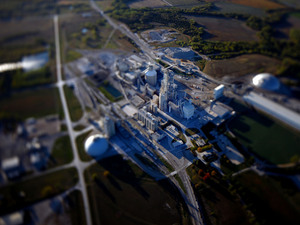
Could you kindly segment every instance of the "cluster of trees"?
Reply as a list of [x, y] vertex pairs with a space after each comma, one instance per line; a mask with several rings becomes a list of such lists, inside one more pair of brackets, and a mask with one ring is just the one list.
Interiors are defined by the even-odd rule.
[[[267, 16], [263, 18], [252, 16], [246, 14], [228, 13], [222, 13], [213, 11], [214, 3], [209, 3], [189, 9], [169, 8], [153, 9], [149, 8], [135, 9], [130, 9], [126, 4], [129, 0], [114, 0], [110, 12], [112, 17], [125, 23], [135, 32], [147, 29], [153, 29], [156, 23], [162, 24], [176, 29], [184, 34], [188, 35], [192, 38], [189, 43], [181, 41], [176, 42], [181, 46], [191, 46], [196, 51], [208, 55], [213, 59], [221, 59], [228, 58], [244, 54], [256, 53], [278, 58], [282, 60], [282, 64], [277, 73], [283, 75], [293, 75], [300, 79], [300, 30], [296, 30], [292, 29], [290, 35], [290, 40], [279, 40], [276, 36], [276, 32], [272, 27], [283, 20], [293, 9], [277, 10], [273, 10], [267, 11]], [[209, 16], [238, 19], [244, 21], [250, 27], [258, 31], [259, 42], [238, 42], [230, 41], [225, 42], [202, 40], [205, 33], [204, 28], [193, 20], [187, 19], [186, 15]]]

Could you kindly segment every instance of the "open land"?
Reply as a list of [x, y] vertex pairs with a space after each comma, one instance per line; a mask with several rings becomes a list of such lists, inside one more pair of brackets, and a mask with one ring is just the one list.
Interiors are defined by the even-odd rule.
[[274, 9], [285, 8], [285, 6], [283, 5], [270, 0], [246, 0], [248, 1], [240, 0], [230, 0], [228, 1], [237, 4], [239, 4], [253, 7], [257, 8], [266, 9]]
[[198, 172], [204, 170], [194, 165], [189, 166], [187, 169], [188, 173], [192, 179], [191, 180], [196, 187], [195, 189], [199, 199], [201, 198], [206, 212], [208, 216], [210, 224], [215, 225], [225, 225], [238, 224], [242, 225], [249, 224], [247, 218], [246, 210], [244, 209], [242, 204], [237, 200], [235, 196], [230, 194], [226, 189], [219, 184], [217, 178], [210, 178], [210, 181], [203, 181], [204, 172]]
[[232, 121], [229, 125], [229, 127], [238, 138], [242, 144], [248, 148], [261, 156], [272, 163], [277, 164], [282, 164], [289, 163], [291, 159], [294, 155], [299, 154], [300, 148], [300, 133], [292, 130], [282, 125], [277, 122], [267, 118], [264, 116], [254, 112], [249, 112], [245, 114], [240, 116], [239, 116]]
[[59, 98], [58, 91], [56, 88], [47, 88], [45, 89], [33, 90], [23, 91], [18, 93], [14, 93], [0, 100], [0, 112], [14, 116], [18, 118], [25, 119], [29, 117], [37, 117], [37, 118], [48, 115], [55, 114], [60, 114], [62, 117], [62, 110]]
[[290, 30], [293, 29], [300, 29], [300, 19], [298, 15], [299, 14], [290, 14], [285, 20], [274, 26], [278, 33], [277, 35], [280, 39], [281, 38], [289, 39]]
[[250, 28], [246, 26], [246, 24], [238, 20], [234, 19], [221, 18], [204, 16], [189, 16], [186, 18], [195, 20], [197, 23], [203, 26], [205, 31], [209, 33], [210, 35], [209, 39], [213, 41], [256, 41], [259, 39], [256, 35], [256, 31], [255, 31]]
[[[89, 192], [89, 197], [92, 210], [93, 220], [94, 224], [145, 224], [171, 224], [179, 221], [183, 224], [188, 224], [188, 220], [184, 219], [183, 213], [185, 213], [181, 203], [180, 197], [173, 188], [171, 184], [166, 181], [156, 182], [131, 162], [125, 161], [119, 156], [100, 161], [88, 169], [85, 174]], [[110, 175], [104, 175], [108, 173]]]
[[[0, 188], [0, 192], [4, 197], [0, 203], [0, 210], [2, 215], [6, 213], [21, 209], [25, 206], [31, 204], [58, 194], [74, 186], [78, 180], [78, 176], [77, 172], [75, 168], [67, 169], [40, 176], [36, 178], [23, 181], [19, 183], [13, 183], [7, 186]], [[20, 192], [24, 192], [25, 197], [20, 197]], [[16, 197], [19, 196], [19, 198]]]
[[255, 16], [262, 17], [266, 15], [265, 11], [262, 9], [244, 5], [236, 4], [226, 1], [227, 2], [221, 1], [219, 2], [214, 2], [215, 6], [217, 7], [216, 11], [218, 12], [225, 13], [234, 13], [243, 14], [247, 14]]
[[235, 179], [236, 188], [240, 188], [239, 189], [238, 193], [240, 193], [246, 203], [249, 207], [249, 209], [254, 211], [258, 221], [265, 221], [265, 224], [298, 224], [300, 221], [298, 216], [300, 211], [299, 204], [300, 196], [299, 192], [295, 186], [288, 180], [283, 178], [275, 177], [258, 176], [256, 173], [250, 172], [238, 175]]
[[214, 77], [221, 77], [228, 76], [232, 77], [243, 76], [243, 75], [265, 71], [276, 74], [277, 66], [279, 63], [279, 61], [275, 59], [266, 56], [254, 54], [250, 54], [244, 55], [229, 59], [219, 60], [212, 60], [207, 62], [205, 67], [204, 72]]
[[138, 1], [133, 1], [127, 5], [131, 8], [136, 8], [149, 7], [154, 8], [159, 7], [168, 6], [168, 4], [161, 0], [154, 0], [150, 1], [146, 0], [136, 0]]

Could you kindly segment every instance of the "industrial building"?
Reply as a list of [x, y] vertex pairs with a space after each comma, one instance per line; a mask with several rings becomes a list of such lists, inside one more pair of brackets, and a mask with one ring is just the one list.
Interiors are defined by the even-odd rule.
[[2, 160], [1, 165], [2, 163], [2, 171], [4, 171], [8, 179], [13, 179], [20, 176], [24, 171], [24, 169], [22, 167], [20, 159], [18, 156], [14, 156], [16, 157], [9, 158]]
[[183, 113], [183, 117], [186, 119], [190, 119], [194, 114], [195, 108], [193, 104], [192, 105], [191, 101], [188, 102], [186, 101], [183, 106], [182, 109]]
[[103, 126], [105, 134], [108, 138], [113, 137], [111, 136], [115, 135], [115, 124], [114, 122], [110, 117], [106, 116], [104, 117]]
[[106, 138], [102, 135], [98, 134], [94, 135], [93, 135], [87, 138], [84, 145], [86, 153], [92, 157], [96, 158], [102, 155], [107, 151], [108, 147], [108, 142]]
[[216, 100], [222, 97], [223, 95], [225, 86], [223, 85], [224, 84], [220, 85], [214, 89], [214, 99]]
[[219, 125], [231, 116], [235, 114], [235, 110], [234, 112], [233, 109], [226, 105], [220, 102], [212, 102], [210, 106], [209, 106], [204, 110], [200, 112], [200, 118], [199, 116], [200, 123], [204, 125], [205, 124], [210, 121], [214, 123], [217, 127]]
[[248, 93], [250, 94], [244, 96], [243, 98], [246, 102], [250, 104], [256, 108], [263, 111], [268, 114], [295, 128], [295, 129], [300, 130], [300, 115], [295, 112], [280, 105], [260, 95], [253, 92]]
[[177, 97], [177, 86], [174, 82], [174, 78], [172, 73], [171, 75], [169, 72], [169, 70], [165, 70], [164, 73], [164, 78], [161, 83], [161, 85], [159, 97], [159, 109], [165, 112], [168, 110], [168, 102], [171, 101], [176, 101]]
[[143, 107], [143, 108], [139, 110], [138, 115], [138, 120], [140, 120], [149, 130], [154, 131], [158, 128], [158, 120], [154, 115], [149, 112], [146, 111], [146, 107]]

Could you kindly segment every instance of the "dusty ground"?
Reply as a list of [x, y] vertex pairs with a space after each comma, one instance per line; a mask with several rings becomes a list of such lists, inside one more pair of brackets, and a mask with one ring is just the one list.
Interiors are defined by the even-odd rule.
[[247, 54], [249, 55], [244, 55], [229, 59], [221, 60], [212, 60], [207, 62], [205, 67], [204, 72], [214, 77], [220, 78], [226, 76], [237, 77], [252, 73], [267, 72], [271, 73], [276, 74], [277, 66], [281, 63], [277, 60], [266, 56], [255, 54], [251, 54], [253, 55]]
[[210, 40], [217, 41], [255, 41], [259, 39], [256, 35], [256, 31], [255, 31], [248, 27], [242, 22], [238, 20], [212, 17], [203, 16], [199, 17], [193, 16], [188, 16], [188, 19], [192, 19], [194, 20], [201, 25], [204, 26], [206, 31], [210, 34], [211, 34], [210, 39]]

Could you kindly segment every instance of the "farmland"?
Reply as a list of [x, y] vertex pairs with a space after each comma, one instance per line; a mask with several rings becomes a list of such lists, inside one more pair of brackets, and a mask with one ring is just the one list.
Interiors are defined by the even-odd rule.
[[221, 2], [216, 2], [214, 3], [217, 9], [216, 10], [217, 12], [224, 13], [234, 13], [243, 14], [247, 14], [255, 16], [262, 17], [266, 15], [265, 11], [262, 9], [256, 8], [249, 6], [244, 5], [236, 4], [230, 2], [226, 2], [220, 1]]
[[87, 187], [91, 206], [91, 210], [93, 218], [93, 224], [159, 224], [173, 224], [177, 222], [181, 224], [189, 224], [185, 207], [180, 198], [180, 194], [176, 190], [167, 180], [157, 182], [147, 175], [134, 164], [128, 161], [124, 161], [121, 156], [116, 156], [100, 161], [87, 169], [85, 175], [88, 185]]
[[168, 4], [167, 4], [161, 0], [151, 0], [153, 1], [145, 0], [142, 0], [138, 1], [133, 1], [127, 5], [131, 8], [136, 8], [149, 7], [156, 8], [154, 7], [159, 7], [168, 6]]
[[29, 117], [40, 117], [53, 114], [59, 114], [62, 119], [62, 109], [59, 97], [58, 90], [53, 88], [47, 88], [45, 89], [40, 89], [27, 91], [23, 91], [18, 93], [14, 93], [9, 96], [5, 98], [0, 99], [0, 112], [1, 114], [13, 116], [21, 119], [25, 119]]
[[186, 18], [195, 20], [200, 25], [204, 26], [206, 32], [210, 34], [208, 38], [213, 41], [257, 41], [258, 39], [256, 35], [256, 31], [255, 31], [248, 27], [242, 22], [238, 20], [235, 19], [221, 18], [205, 16], [189, 16]]
[[204, 72], [214, 77], [232, 76], [233, 77], [241, 76], [252, 73], [256, 73], [260, 72], [267, 71], [271, 73], [276, 73], [277, 67], [279, 61], [275, 59], [266, 56], [254, 54], [248, 54], [229, 59], [221, 60], [212, 60], [207, 62], [205, 67]]
[[256, 8], [267, 9], [274, 9], [285, 8], [285, 6], [283, 5], [270, 0], [246, 0], [248, 1], [240, 0], [228, 0], [233, 3], [238, 4], [244, 5]]

